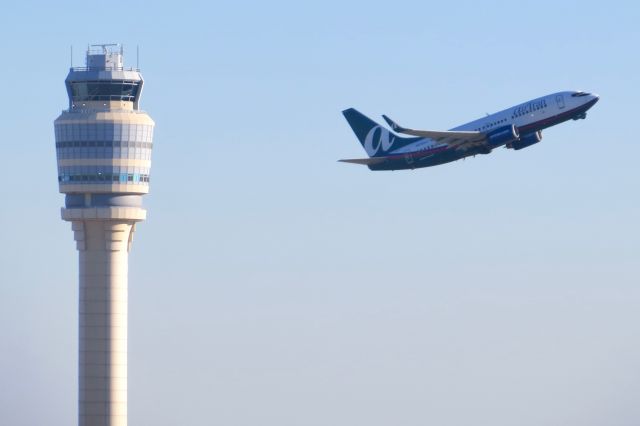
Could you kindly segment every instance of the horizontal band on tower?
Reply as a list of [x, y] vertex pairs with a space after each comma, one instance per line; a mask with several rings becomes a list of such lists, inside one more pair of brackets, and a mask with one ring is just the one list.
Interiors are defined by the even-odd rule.
[[63, 220], [72, 221], [76, 220], [109, 219], [113, 220], [118, 219], [136, 221], [141, 221], [146, 219], [146, 210], [135, 207], [101, 207], [96, 208], [61, 208], [61, 215]]
[[123, 158], [115, 158], [111, 157], [99, 158], [90, 157], [84, 158], [81, 157], [75, 158], [57, 160], [59, 168], [66, 167], [104, 166], [129, 167], [136, 167], [149, 169], [151, 166], [151, 161], [143, 159]]
[[87, 119], [87, 121], [83, 121], [68, 123], [56, 123], [55, 128], [55, 137], [56, 143], [60, 143], [82, 141], [127, 141], [146, 142], [151, 143], [153, 138], [153, 125], [149, 124], [127, 123]]
[[142, 207], [142, 198], [140, 195], [106, 194], [67, 194], [65, 198], [65, 204], [66, 208], [107, 207]]
[[103, 183], [107, 184], [116, 183], [125, 184], [129, 183], [138, 184], [143, 184], [151, 182], [148, 174], [124, 173], [115, 174], [107, 173], [97, 173], [95, 174], [64, 174], [58, 176], [58, 182], [62, 185], [68, 185], [88, 183], [93, 184], [99, 184]]

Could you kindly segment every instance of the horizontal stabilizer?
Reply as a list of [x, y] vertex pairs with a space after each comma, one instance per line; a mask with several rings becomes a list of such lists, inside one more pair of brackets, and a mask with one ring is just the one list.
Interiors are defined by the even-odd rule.
[[386, 157], [371, 157], [373, 158], [351, 159], [342, 159], [337, 161], [356, 164], [367, 165], [373, 165], [383, 163], [386, 159]]

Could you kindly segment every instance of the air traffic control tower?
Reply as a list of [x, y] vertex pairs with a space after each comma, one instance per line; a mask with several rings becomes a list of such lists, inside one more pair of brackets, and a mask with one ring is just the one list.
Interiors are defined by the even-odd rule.
[[149, 191], [149, 177], [154, 121], [138, 107], [144, 81], [138, 69], [124, 68], [122, 48], [118, 45], [93, 45], [88, 48], [85, 67], [71, 67], [65, 82], [69, 100], [68, 110], [64, 110], [54, 122], [58, 171], [59, 191], [65, 195], [65, 207], [61, 210], [63, 220], [71, 222], [79, 258], [79, 426], [127, 426], [127, 367], [128, 257], [136, 224], [146, 218], [146, 212], [142, 207], [142, 196]]

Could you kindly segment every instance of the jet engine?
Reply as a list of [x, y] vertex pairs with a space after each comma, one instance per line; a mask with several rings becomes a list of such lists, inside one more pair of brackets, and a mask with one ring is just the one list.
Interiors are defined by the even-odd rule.
[[520, 139], [519, 131], [515, 125], [510, 125], [501, 127], [487, 134], [488, 144], [493, 147], [511, 143]]
[[514, 141], [508, 144], [507, 143], [507, 147], [515, 150], [519, 150], [528, 147], [541, 141], [542, 139], [542, 135], [541, 130], [533, 133], [522, 136], [519, 141]]

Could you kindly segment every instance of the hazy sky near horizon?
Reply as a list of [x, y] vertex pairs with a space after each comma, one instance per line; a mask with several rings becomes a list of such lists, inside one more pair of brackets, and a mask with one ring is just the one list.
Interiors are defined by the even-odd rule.
[[[76, 425], [77, 373], [77, 254], [69, 224], [59, 219], [63, 198], [57, 191], [53, 121], [68, 104], [64, 84], [69, 65], [69, 45], [74, 45], [74, 65], [81, 66], [87, 43], [124, 42], [126, 64], [135, 66], [137, 44], [145, 83], [141, 105], [156, 122], [150, 195], [144, 197], [149, 219], [138, 226], [130, 259], [129, 421], [131, 425], [320, 426], [521, 425], [637, 426], [640, 421], [640, 224], [638, 114], [640, 7], [635, 1], [336, 2], [309, 2], [9, 2], [0, 16], [4, 102], [0, 106], [5, 183], [0, 186], [0, 324], [0, 425]], [[365, 155], [339, 111], [352, 106], [377, 119], [383, 112], [412, 128], [446, 129], [541, 95], [575, 88], [598, 93], [602, 98], [585, 119], [546, 129], [542, 143], [521, 151], [498, 149], [491, 155], [415, 171], [377, 172], [335, 160]]]

